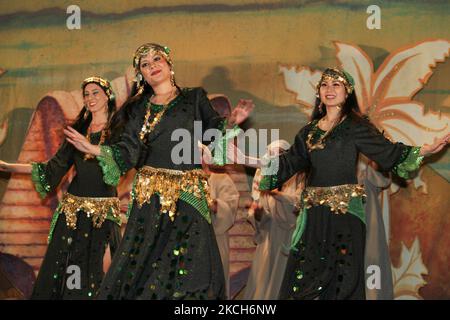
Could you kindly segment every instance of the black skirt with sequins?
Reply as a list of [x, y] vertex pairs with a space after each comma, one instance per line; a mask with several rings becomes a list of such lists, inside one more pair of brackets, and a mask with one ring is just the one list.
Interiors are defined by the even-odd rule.
[[100, 228], [93, 227], [92, 218], [87, 217], [86, 212], [78, 211], [77, 216], [77, 229], [71, 229], [67, 227], [64, 214], [60, 214], [56, 223], [52, 239], [49, 245], [35, 283], [31, 299], [36, 300], [86, 300], [94, 298], [104, 276], [103, 263], [106, 248], [109, 244], [111, 255], [120, 243], [120, 227], [115, 223], [109, 220], [105, 220]]
[[352, 299], [365, 300], [364, 261], [365, 226], [362, 220], [350, 213], [342, 214], [335, 214], [326, 206], [311, 207], [307, 212], [307, 227], [295, 249], [290, 251], [285, 274], [280, 292], [280, 299], [324, 299], [329, 300]]
[[[68, 228], [64, 214], [59, 214], [53, 233], [52, 239], [49, 244], [35, 283], [31, 299], [47, 300], [68, 299], [93, 299], [103, 279], [103, 261], [106, 248], [109, 244], [111, 255], [120, 243], [120, 226], [109, 220], [105, 220], [100, 228], [94, 228], [91, 218], [87, 217], [86, 212], [80, 211], [77, 214], [77, 224], [75, 230]], [[75, 166], [76, 174], [68, 188], [70, 194], [80, 197], [117, 197], [117, 189], [104, 183], [102, 170], [96, 159], [84, 161], [84, 153], [76, 151], [69, 143], [64, 142], [56, 154], [45, 164], [43, 173], [46, 182], [52, 190], [58, 187], [61, 180], [72, 166]], [[91, 142], [95, 144], [100, 141], [101, 132], [91, 134]]]
[[225, 299], [225, 280], [221, 260], [212, 225], [192, 206], [181, 200], [177, 204], [177, 214], [173, 223], [167, 214], [159, 212], [160, 205], [158, 196], [153, 194], [149, 204], [145, 203], [141, 209], [135, 202], [131, 212], [125, 234], [110, 268], [106, 275], [97, 299]]

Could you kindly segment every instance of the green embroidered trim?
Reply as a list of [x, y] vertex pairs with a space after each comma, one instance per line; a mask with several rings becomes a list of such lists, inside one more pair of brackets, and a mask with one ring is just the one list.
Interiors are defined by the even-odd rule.
[[194, 194], [188, 192], [182, 191], [179, 198], [194, 207], [205, 219], [209, 224], [211, 224], [211, 220], [210, 211], [206, 198], [205, 190], [204, 189], [201, 183], [199, 183], [199, 187], [201, 190], [202, 196], [201, 198], [197, 198]]
[[313, 120], [310, 124], [310, 131], [308, 132], [312, 133], [312, 137], [313, 141], [311, 142], [317, 142], [318, 139], [326, 133], [325, 131], [321, 130], [318, 126], [318, 120]]
[[34, 162], [30, 165], [32, 165], [31, 178], [33, 183], [36, 190], [39, 194], [41, 198], [45, 198], [48, 192], [51, 190], [51, 186], [49, 185], [45, 171], [46, 164], [44, 163], [34, 163]]
[[259, 188], [260, 191], [269, 191], [275, 189], [275, 188], [277, 185], [277, 176], [275, 175], [263, 175], [260, 181]]
[[[292, 236], [291, 241], [291, 249], [294, 251], [299, 251], [296, 247], [302, 236], [306, 227], [307, 217], [307, 210], [308, 210], [305, 206], [302, 211], [299, 214], [296, 221], [296, 227]], [[303, 200], [301, 200], [301, 203], [303, 203]]]
[[[261, 179], [259, 185], [259, 190], [262, 191], [267, 191], [272, 190], [276, 188], [278, 184], [278, 178], [276, 173], [278, 172], [278, 167], [276, 167], [277, 163], [274, 164], [273, 158], [271, 159], [266, 155], [262, 158], [263, 164], [261, 171]], [[276, 158], [276, 161], [279, 161], [279, 158]], [[267, 165], [266, 165], [263, 163], [267, 163]]]
[[236, 125], [232, 127], [234, 128], [229, 129], [225, 129], [227, 125], [227, 120], [225, 120], [222, 125], [219, 126], [219, 128], [222, 132], [222, 137], [214, 143], [213, 156], [213, 164], [220, 166], [227, 164], [227, 154], [226, 150], [228, 149], [228, 144], [230, 140], [236, 138], [241, 132], [243, 130]]
[[[291, 241], [291, 250], [298, 251], [297, 246], [303, 234], [306, 227], [307, 217], [307, 212], [308, 210], [305, 206], [301, 212], [300, 212], [296, 222], [296, 227], [292, 236]], [[365, 212], [363, 202], [363, 196], [353, 197], [349, 202], [348, 209], [347, 213], [350, 213], [357, 217], [366, 225], [365, 216]], [[300, 203], [303, 203], [303, 196], [302, 198]]]
[[404, 146], [406, 147], [402, 150], [402, 153], [399, 159], [396, 164], [397, 165], [401, 163], [406, 160], [406, 159], [408, 156], [409, 152], [410, 152], [412, 147], [408, 146]]
[[122, 221], [119, 214], [118, 218], [117, 216], [116, 218], [112, 213], [112, 208], [111, 208], [108, 213], [106, 217], [106, 219], [112, 221], [112, 222], [118, 224], [116, 225], [120, 226], [122, 225]]
[[[227, 138], [223, 138], [219, 143], [221, 146], [221, 148], [214, 154], [216, 155], [217, 154], [217, 160], [220, 160], [215, 163], [219, 164], [224, 165], [227, 163], [227, 153], [226, 151], [228, 147], [228, 140]], [[225, 129], [227, 126], [228, 120], [226, 120], [222, 122], [222, 126], [221, 131], [222, 129], [222, 136], [225, 131]], [[216, 158], [214, 159], [215, 161], [216, 159]]]
[[50, 243], [52, 239], [54, 230], [59, 216], [60, 214], [59, 210], [60, 206], [59, 204], [58, 207], [54, 213], [51, 221], [49, 234], [47, 238], [47, 243]]
[[[161, 112], [166, 106], [167, 105], [161, 104], [149, 103], [149, 105], [151, 109], [152, 112]], [[169, 103], [167, 106], [167, 110], [171, 108], [177, 104], [181, 99], [182, 98], [182, 94], [181, 93], [171, 101]]]
[[103, 173], [103, 179], [106, 184], [113, 186], [117, 186], [119, 182], [121, 174], [119, 167], [115, 161], [113, 156], [113, 152], [110, 146], [102, 145], [100, 146], [101, 154], [96, 157], [102, 169]]
[[[341, 137], [345, 130], [344, 129], [348, 128], [350, 117], [346, 117], [343, 121], [336, 125], [329, 134], [324, 140], [324, 142], [328, 140], [333, 140], [339, 137]], [[319, 139], [327, 133], [327, 131], [324, 131], [318, 127], [319, 120], [313, 120], [310, 124], [310, 131], [308, 132], [312, 132], [312, 142], [314, 143], [318, 142]]]
[[112, 155], [114, 159], [117, 164], [122, 175], [126, 173], [128, 171], [127, 168], [127, 167], [122, 157], [122, 155], [118, 146], [114, 145], [111, 145]]
[[401, 158], [398, 164], [394, 167], [393, 172], [399, 176], [405, 179], [411, 179], [413, 172], [417, 170], [420, 166], [423, 160], [424, 156], [420, 156], [420, 147], [410, 147], [404, 149], [408, 151], [406, 158], [404, 156], [405, 152], [403, 153]]
[[366, 223], [366, 217], [365, 213], [364, 204], [363, 205], [364, 198], [361, 196], [357, 197], [353, 197], [349, 202], [348, 208], [348, 212], [349, 212], [360, 219], [365, 225]]

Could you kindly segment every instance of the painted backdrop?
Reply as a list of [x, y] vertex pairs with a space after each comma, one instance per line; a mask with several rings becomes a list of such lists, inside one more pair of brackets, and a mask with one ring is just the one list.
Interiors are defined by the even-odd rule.
[[[62, 127], [72, 121], [82, 106], [80, 82], [88, 76], [96, 74], [112, 79], [120, 104], [126, 99], [132, 77], [130, 66], [134, 49], [144, 42], [157, 42], [171, 47], [178, 84], [182, 86], [202, 86], [211, 94], [225, 94], [235, 105], [240, 98], [253, 99], [257, 107], [246, 127], [279, 129], [281, 137], [291, 142], [298, 131], [308, 120], [314, 96], [313, 88], [325, 67], [341, 65], [354, 76], [360, 107], [385, 134], [394, 140], [417, 145], [431, 141], [449, 130], [450, 102], [450, 64], [448, 60], [450, 49], [450, 6], [447, 1], [318, 1], [242, 0], [212, 1], [204, 0], [126, 1], [77, 1], [75, 8], [73, 1], [33, 1], [0, 2], [0, 158], [7, 161], [44, 161], [51, 157], [62, 140]], [[448, 150], [428, 161], [416, 178], [410, 181], [395, 181], [381, 193], [384, 223], [390, 247], [395, 298], [408, 299], [450, 299], [449, 227], [450, 197], [450, 154]], [[28, 176], [0, 174], [0, 252], [13, 255], [29, 264], [37, 273], [44, 253], [49, 222], [59, 194], [42, 202], [33, 190]], [[253, 255], [252, 229], [245, 220], [245, 203], [249, 198], [249, 185], [243, 170], [233, 175], [241, 194], [240, 209], [236, 224], [231, 230], [231, 272], [236, 292], [240, 290]], [[124, 182], [121, 192], [125, 206], [127, 186]]]

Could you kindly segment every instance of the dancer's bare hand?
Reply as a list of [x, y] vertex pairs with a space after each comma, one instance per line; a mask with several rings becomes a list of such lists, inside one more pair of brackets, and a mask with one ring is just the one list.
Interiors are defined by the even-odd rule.
[[440, 152], [449, 142], [450, 140], [450, 133], [449, 133], [444, 136], [440, 138], [435, 138], [433, 144], [429, 145], [430, 144], [425, 144], [421, 147], [420, 151], [420, 155], [422, 156], [426, 156]]
[[238, 125], [245, 121], [253, 110], [255, 106], [252, 100], [248, 99], [240, 99], [237, 106], [234, 108], [229, 118], [229, 124], [232, 125]]
[[64, 133], [66, 136], [66, 140], [74, 146], [75, 148], [84, 153], [92, 154], [96, 155], [100, 155], [100, 151], [98, 147], [99, 146], [92, 145], [87, 139], [87, 138], [71, 127], [70, 126], [65, 129], [64, 128]]

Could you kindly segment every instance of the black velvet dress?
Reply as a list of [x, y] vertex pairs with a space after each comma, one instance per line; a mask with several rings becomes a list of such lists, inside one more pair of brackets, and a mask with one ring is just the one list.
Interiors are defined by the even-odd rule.
[[[328, 205], [315, 205], [302, 212], [306, 215], [306, 226], [298, 242], [293, 242], [280, 292], [280, 299], [365, 299], [364, 262], [365, 227], [363, 210], [360, 216], [348, 212], [343, 214], [331, 211]], [[417, 149], [398, 143], [392, 143], [366, 120], [347, 117], [324, 140], [325, 148], [310, 150], [307, 145], [308, 135], [312, 132], [312, 144], [326, 133], [317, 127], [317, 121], [308, 124], [298, 133], [293, 144], [287, 153], [279, 157], [279, 169], [276, 175], [265, 175], [259, 187], [264, 190], [273, 189], [280, 186], [294, 174], [300, 171], [307, 171], [306, 187], [326, 187], [358, 184], [356, 168], [359, 152], [376, 162], [383, 171], [396, 170], [402, 162], [417, 160]], [[296, 225], [301, 221], [300, 216]]]
[[[177, 210], [173, 222], [167, 214], [161, 212], [160, 196], [155, 193], [151, 195], [149, 203], [144, 203], [141, 208], [137, 202], [132, 200], [128, 222], [123, 240], [101, 287], [98, 299], [221, 299], [225, 297], [225, 280], [220, 256], [213, 228], [208, 218], [210, 209], [196, 205], [180, 198], [177, 203]], [[202, 168], [200, 162], [194, 163], [194, 153], [198, 158], [197, 139], [203, 142], [202, 135], [207, 129], [219, 127], [223, 121], [211, 106], [202, 88], [182, 89], [178, 97], [173, 100], [161, 120], [148, 135], [144, 143], [139, 137], [147, 109], [148, 96], [134, 106], [132, 114], [120, 142], [111, 146], [114, 159], [122, 173], [133, 167], [139, 169], [145, 166], [183, 171]], [[187, 143], [188, 148], [181, 152], [186, 158], [184, 164], [174, 159], [172, 153], [182, 140]], [[156, 114], [152, 111], [150, 122]]]
[[[31, 299], [49, 300], [60, 299], [93, 299], [100, 285], [104, 275], [103, 268], [103, 261], [105, 250], [109, 244], [112, 256], [120, 241], [120, 221], [107, 218], [99, 228], [93, 226], [92, 218], [88, 217], [85, 211], [78, 211], [76, 215], [76, 229], [69, 228], [66, 224], [65, 214], [56, 212], [53, 218], [49, 238], [49, 244], [34, 287]], [[75, 166], [76, 174], [68, 189], [68, 193], [77, 197], [102, 198], [117, 197], [116, 188], [108, 185], [103, 181], [103, 174], [96, 159], [84, 160], [84, 154], [77, 151], [65, 141], [54, 157], [46, 163], [33, 163], [33, 180], [37, 189], [42, 195], [57, 187], [62, 178], [73, 165]], [[93, 133], [90, 138], [93, 144], [97, 144], [100, 139], [100, 133]], [[79, 279], [74, 279], [79, 275]]]

